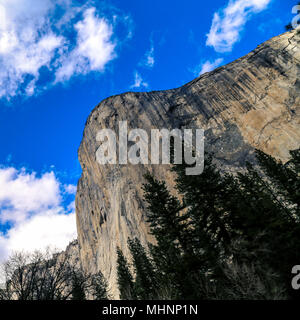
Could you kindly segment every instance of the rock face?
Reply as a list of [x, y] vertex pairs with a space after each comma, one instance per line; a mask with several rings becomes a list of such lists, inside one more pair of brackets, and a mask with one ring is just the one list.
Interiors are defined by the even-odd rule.
[[80, 257], [78, 240], [73, 240], [73, 241], [69, 243], [69, 244], [64, 251], [58, 253], [59, 259], [64, 260], [67, 258], [69, 262], [72, 266], [76, 268], [81, 269], [81, 264]]
[[238, 170], [244, 166], [246, 160], [254, 162], [253, 151], [255, 147], [284, 161], [289, 159], [289, 150], [299, 148], [300, 137], [299, 122], [300, 90], [300, 35], [292, 31], [274, 38], [257, 47], [254, 51], [230, 64], [203, 75], [180, 88], [165, 91], [142, 93], [127, 93], [109, 98], [101, 102], [93, 111], [87, 120], [82, 142], [79, 149], [79, 158], [82, 168], [82, 175], [79, 181], [76, 199], [77, 224], [81, 263], [85, 269], [94, 272], [100, 269], [108, 279], [114, 298], [119, 297], [116, 285], [116, 245], [128, 256], [127, 237], [138, 237], [142, 242], [153, 241], [145, 220], [145, 209], [142, 196], [143, 175], [147, 168], [156, 176], [167, 181], [171, 187], [173, 183], [173, 178], [166, 165], [99, 165], [96, 160], [96, 152], [100, 144], [96, 139], [97, 131], [107, 127], [118, 133], [118, 121], [127, 121], [129, 130], [133, 128], [140, 128], [149, 132], [150, 129], [197, 128], [205, 129], [205, 149], [213, 152], [219, 165], [226, 170]]

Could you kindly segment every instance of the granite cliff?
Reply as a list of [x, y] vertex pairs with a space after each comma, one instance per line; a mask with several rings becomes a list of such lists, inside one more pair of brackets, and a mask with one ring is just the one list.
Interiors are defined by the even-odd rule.
[[100, 166], [96, 160], [96, 152], [100, 144], [96, 140], [96, 134], [100, 129], [109, 128], [118, 132], [119, 121], [128, 121], [128, 128], [141, 128], [147, 131], [153, 128], [203, 128], [205, 132], [205, 149], [214, 153], [215, 159], [223, 169], [235, 171], [241, 169], [247, 161], [254, 161], [253, 150], [257, 148], [285, 162], [289, 157], [289, 150], [299, 148], [300, 141], [299, 118], [300, 94], [300, 36], [295, 30], [276, 37], [264, 43], [247, 55], [227, 65], [205, 74], [180, 88], [164, 91], [141, 93], [126, 93], [108, 98], [100, 103], [92, 112], [87, 121], [78, 154], [82, 169], [82, 175], [78, 183], [76, 201], [77, 225], [81, 264], [86, 270], [94, 272], [100, 269], [108, 280], [114, 297], [119, 297], [116, 285], [116, 248], [117, 244], [128, 256], [127, 237], [137, 237], [144, 243], [154, 240], [149, 234], [144, 214], [145, 208], [142, 198], [143, 175], [147, 168], [156, 176], [167, 181], [172, 188], [173, 177], [166, 165], [110, 165]]

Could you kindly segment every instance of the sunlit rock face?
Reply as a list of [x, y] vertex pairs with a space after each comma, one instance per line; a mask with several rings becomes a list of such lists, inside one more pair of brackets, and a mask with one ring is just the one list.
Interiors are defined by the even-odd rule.
[[118, 134], [119, 121], [128, 121], [128, 129], [141, 128], [150, 133], [150, 129], [199, 128], [205, 129], [205, 149], [214, 153], [215, 160], [222, 169], [234, 171], [241, 169], [247, 161], [254, 161], [253, 150], [257, 148], [284, 161], [289, 160], [289, 150], [299, 148], [300, 135], [299, 124], [300, 89], [300, 37], [294, 30], [274, 38], [257, 47], [254, 51], [230, 64], [203, 75], [180, 88], [171, 90], [145, 93], [127, 93], [111, 97], [101, 102], [93, 111], [87, 121], [78, 154], [82, 169], [82, 175], [79, 181], [76, 202], [78, 236], [81, 263], [86, 270], [94, 272], [100, 269], [108, 279], [114, 298], [118, 297], [116, 282], [116, 246], [119, 246], [128, 257], [127, 238], [137, 237], [144, 243], [153, 239], [145, 222], [145, 206], [141, 187], [144, 181], [143, 176], [147, 169], [161, 179], [165, 179], [171, 188], [174, 180], [166, 165], [100, 165], [96, 160], [96, 152], [100, 145], [96, 140], [97, 131], [104, 128], [112, 129]]

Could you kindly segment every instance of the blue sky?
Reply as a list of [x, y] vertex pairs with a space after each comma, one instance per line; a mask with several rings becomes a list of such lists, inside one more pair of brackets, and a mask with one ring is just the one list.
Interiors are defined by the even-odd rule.
[[106, 97], [128, 91], [145, 91], [169, 89], [180, 86], [192, 80], [200, 74], [232, 61], [246, 54], [258, 45], [272, 37], [284, 32], [284, 26], [294, 18], [291, 10], [296, 1], [290, 0], [225, 0], [206, 1], [192, 0], [181, 1], [177, 0], [115, 0], [105, 1], [41, 0], [0, 0], [0, 245], [0, 261], [13, 250], [30, 250], [50, 244], [62, 248], [75, 236], [74, 197], [81, 169], [77, 159], [77, 152], [81, 139], [86, 119], [94, 107]]

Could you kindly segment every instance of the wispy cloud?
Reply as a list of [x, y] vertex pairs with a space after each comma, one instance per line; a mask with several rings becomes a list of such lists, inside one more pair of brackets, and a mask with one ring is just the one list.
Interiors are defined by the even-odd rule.
[[70, 185], [65, 185], [64, 188], [66, 193], [68, 194], [75, 195], [77, 190], [77, 187], [75, 185], [69, 184]]
[[220, 66], [223, 62], [224, 60], [223, 58], [219, 58], [214, 61], [210, 61], [208, 60], [205, 62], [201, 64], [195, 69], [194, 73], [199, 76], [207, 72], [209, 72]]
[[230, 0], [225, 8], [215, 13], [213, 19], [210, 31], [207, 36], [206, 46], [211, 46], [218, 52], [228, 52], [232, 51], [234, 44], [240, 40], [240, 35], [243, 30], [246, 23], [252, 15], [260, 12], [266, 9], [272, 0]]
[[12, 167], [0, 168], [0, 224], [4, 225], [8, 224], [11, 226], [7, 232], [0, 234], [0, 255], [1, 259], [5, 259], [13, 251], [33, 251], [37, 249], [43, 249], [49, 246], [55, 247], [59, 249], [64, 249], [67, 244], [76, 237], [76, 233], [75, 210], [73, 204], [73, 200], [65, 206], [63, 204], [65, 194], [74, 194], [76, 187], [71, 185], [63, 186], [52, 171], [44, 174], [39, 178], [36, 173], [29, 173], [24, 169], [18, 170]]
[[133, 85], [130, 86], [131, 89], [138, 88], [143, 88], [141, 87], [147, 88], [149, 86], [148, 83], [144, 82], [142, 76], [136, 71], [135, 70], [134, 77], [134, 81]]
[[[45, 0], [41, 1], [31, 0], [3, 0], [0, 4], [0, 62], [1, 66], [0, 73], [0, 98], [10, 98], [21, 94], [30, 96], [54, 83], [68, 80], [75, 75], [86, 74], [92, 71], [103, 72], [107, 64], [116, 57], [116, 46], [118, 41], [115, 36], [114, 29], [118, 16], [114, 15], [110, 18], [101, 16], [101, 12], [94, 6], [92, 1], [87, 1], [84, 5], [78, 6], [77, 1], [69, 0]], [[39, 82], [41, 78], [40, 70], [48, 71], [47, 85], [42, 86]]]
[[152, 41], [151, 40], [151, 45], [150, 49], [146, 52], [144, 57], [139, 65], [142, 66], [150, 68], [153, 68], [155, 64], [154, 49], [154, 45]]

